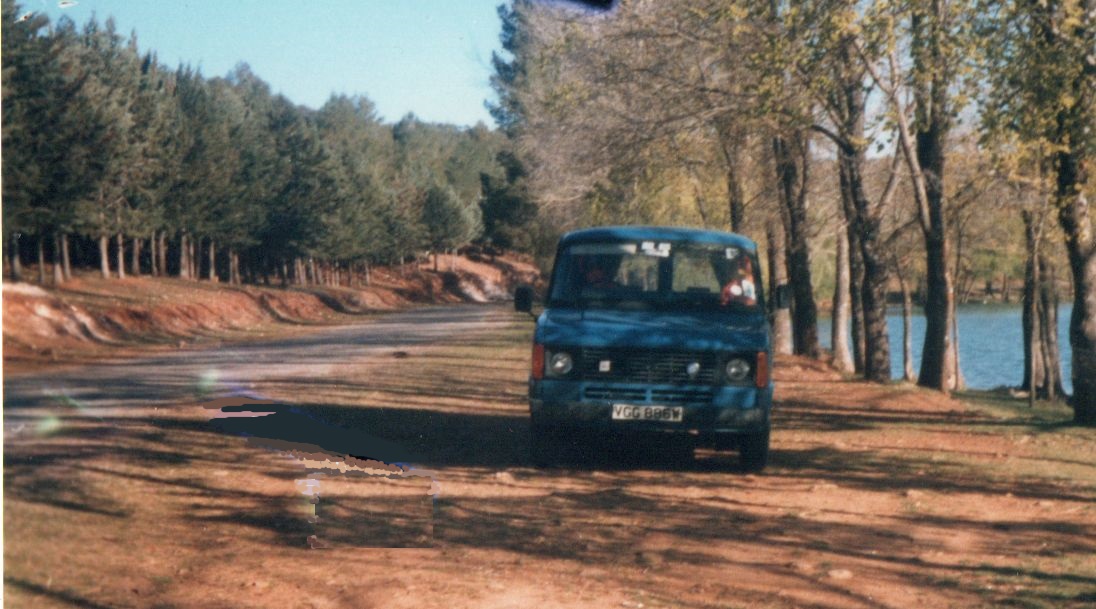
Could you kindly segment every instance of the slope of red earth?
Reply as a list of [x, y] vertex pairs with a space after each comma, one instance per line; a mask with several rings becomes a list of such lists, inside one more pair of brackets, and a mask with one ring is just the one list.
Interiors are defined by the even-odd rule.
[[269, 287], [182, 280], [177, 278], [139, 277], [105, 279], [86, 272], [60, 285], [43, 288], [34, 284], [3, 282], [3, 362], [7, 372], [30, 371], [49, 365], [95, 362], [104, 357], [128, 357], [143, 352], [168, 349], [192, 343], [204, 344], [297, 332], [316, 325], [344, 322], [351, 317], [423, 304], [494, 301], [506, 299], [518, 283], [537, 283], [540, 271], [526, 260], [501, 256], [489, 261], [474, 261], [463, 257], [442, 255], [435, 273], [432, 263], [395, 269], [383, 268], [372, 271], [369, 285], [352, 287], [308, 286]]

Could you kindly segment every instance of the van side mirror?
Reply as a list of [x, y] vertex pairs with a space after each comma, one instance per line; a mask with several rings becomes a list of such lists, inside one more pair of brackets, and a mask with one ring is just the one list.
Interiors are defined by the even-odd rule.
[[514, 295], [514, 307], [515, 311], [520, 312], [531, 313], [534, 297], [534, 293], [532, 287], [528, 285], [521, 285], [516, 288]]
[[776, 309], [786, 309], [790, 308], [790, 301], [791, 297], [788, 284], [781, 284], [776, 287], [775, 300]]

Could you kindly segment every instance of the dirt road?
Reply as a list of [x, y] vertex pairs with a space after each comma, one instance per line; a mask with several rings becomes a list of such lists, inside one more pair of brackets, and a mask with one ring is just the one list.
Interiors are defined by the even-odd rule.
[[[1063, 426], [1064, 411], [1031, 413], [1002, 404], [972, 405], [902, 386], [881, 387], [843, 380], [817, 363], [790, 358], [777, 362], [778, 407], [772, 464], [763, 475], [743, 475], [730, 454], [699, 453], [693, 464], [667, 464], [659, 447], [627, 451], [607, 443], [587, 447], [591, 457], [556, 469], [533, 469], [526, 456], [525, 381], [532, 324], [498, 307], [450, 307], [398, 313], [299, 337], [4, 379], [4, 604], [11, 607], [1077, 607], [1096, 604], [1096, 433]], [[408, 464], [388, 469], [369, 458]], [[245, 394], [269, 403], [244, 404]]]

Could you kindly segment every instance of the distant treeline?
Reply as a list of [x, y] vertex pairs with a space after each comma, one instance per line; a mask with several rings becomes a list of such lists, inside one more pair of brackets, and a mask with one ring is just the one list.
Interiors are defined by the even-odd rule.
[[19, 280], [25, 260], [37, 260], [41, 282], [52, 262], [55, 281], [68, 279], [73, 264], [98, 265], [104, 276], [146, 273], [215, 278], [235, 282], [280, 280], [303, 282], [332, 277], [342, 269], [368, 269], [368, 265], [399, 262], [420, 253], [455, 248], [473, 242], [504, 247], [528, 245], [525, 227], [537, 213], [523, 187], [524, 168], [509, 150], [507, 137], [481, 124], [471, 128], [425, 123], [410, 114], [393, 125], [382, 123], [366, 97], [333, 96], [318, 110], [300, 106], [277, 94], [243, 62], [225, 77], [206, 78], [191, 66], [165, 67], [153, 52], [139, 50], [136, 35], [120, 36], [112, 20], [87, 22], [81, 29], [65, 17], [54, 24], [8, 0], [3, 0], [3, 235], [10, 271]]

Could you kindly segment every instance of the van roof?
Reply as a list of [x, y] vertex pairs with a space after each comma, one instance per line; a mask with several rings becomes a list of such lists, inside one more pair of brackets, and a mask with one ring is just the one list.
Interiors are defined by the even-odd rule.
[[560, 241], [560, 247], [576, 243], [612, 241], [642, 241], [646, 240], [663, 241], [690, 241], [735, 246], [756, 253], [757, 247], [755, 242], [739, 234], [727, 232], [692, 228], [639, 226], [610, 226], [581, 229], [565, 234]]

